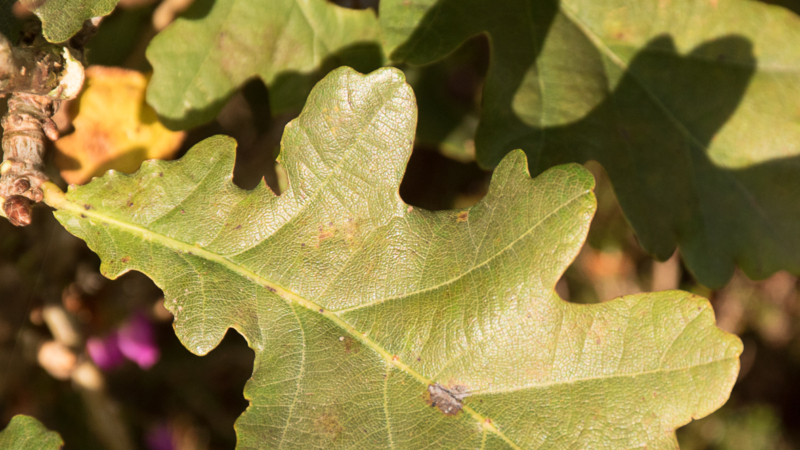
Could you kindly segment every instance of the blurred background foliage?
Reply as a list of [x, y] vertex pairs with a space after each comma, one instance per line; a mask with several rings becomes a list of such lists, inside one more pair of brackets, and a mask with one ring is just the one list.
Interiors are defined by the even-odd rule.
[[[104, 374], [110, 405], [121, 416], [135, 448], [154, 450], [191, 450], [232, 449], [235, 445], [234, 422], [247, 406], [241, 392], [252, 371], [253, 354], [234, 331], [206, 357], [196, 357], [183, 348], [171, 328], [171, 315], [162, 305], [161, 291], [140, 273], [130, 273], [112, 282], [98, 274], [99, 259], [80, 241], [67, 233], [44, 208], [39, 208], [32, 226], [20, 229], [0, 220], [0, 419], [5, 424], [16, 414], [30, 414], [61, 434], [68, 449], [106, 449], [94, 422], [91, 401], [60, 374], [90, 355], [80, 350], [76, 361], [57, 351], [45, 354], [42, 344], [53, 340], [49, 312], [63, 309], [81, 332], [81, 341], [106, 339], [136, 314], [147, 318], [160, 359], [146, 370], [129, 360], [105, 368]], [[642, 250], [622, 212], [606, 173], [598, 163], [587, 163], [597, 181], [598, 209], [585, 247], [556, 287], [562, 298], [573, 302], [593, 303], [644, 291], [682, 289], [710, 298], [720, 327], [741, 337], [745, 343], [740, 375], [729, 402], [715, 414], [682, 427], [678, 433], [682, 449], [755, 450], [800, 448], [800, 343], [798, 279], [781, 272], [764, 281], [752, 281], [739, 272], [725, 288], [711, 291], [694, 280], [677, 255], [664, 262], [656, 262]], [[400, 190], [405, 202], [431, 210], [468, 207], [480, 200], [486, 191], [491, 173], [480, 169], [474, 161], [474, 140], [482, 87], [490, 59], [487, 38], [476, 36], [440, 62], [424, 67], [401, 67], [416, 92], [420, 110], [416, 146]], [[188, 131], [169, 153], [177, 158], [201, 139], [217, 134], [231, 135], [239, 142], [234, 180], [240, 187], [250, 189], [263, 179], [276, 191], [280, 191], [282, 173], [275, 163], [283, 128], [300, 110], [271, 112], [269, 98], [282, 88], [278, 81], [271, 91], [258, 79], [245, 84], [227, 103], [215, 121]], [[149, 41], [188, 7], [192, 0], [122, 0], [87, 47], [89, 65], [123, 68], [146, 74], [151, 70], [144, 55]], [[57, 122], [64, 136], [76, 132], [75, 121], [83, 108], [102, 108], [77, 101], [63, 106]], [[377, 0], [337, 0], [341, 7], [378, 9]], [[148, 115], [141, 92], [130, 114]], [[50, 176], [64, 184], [53, 161], [57, 149], [50, 149]], [[771, 1], [800, 14], [798, 3], [791, 0]], [[366, 72], [380, 66], [379, 60], [358, 69]], [[23, 8], [11, 8], [20, 19], [28, 18]]]

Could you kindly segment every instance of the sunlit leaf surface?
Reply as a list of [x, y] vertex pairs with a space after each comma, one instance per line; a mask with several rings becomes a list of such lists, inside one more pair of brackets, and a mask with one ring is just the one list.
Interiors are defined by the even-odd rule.
[[4, 430], [0, 431], [0, 447], [4, 450], [56, 450], [61, 448], [63, 442], [59, 435], [55, 432], [49, 431], [38, 421], [32, 417], [21, 415], [15, 415]]
[[102, 272], [112, 278], [132, 269], [146, 273], [164, 290], [166, 306], [174, 313], [177, 337], [194, 353], [205, 354], [217, 345], [229, 327], [241, 332], [255, 353], [254, 372], [243, 393], [252, 403], [236, 424], [240, 448], [505, 448], [558, 449], [676, 448], [674, 429], [721, 406], [737, 377], [741, 341], [717, 328], [707, 300], [679, 291], [631, 296], [595, 305], [566, 304], [554, 291], [554, 285], [582, 246], [595, 208], [592, 176], [579, 165], [559, 166], [530, 179], [524, 152], [512, 152], [497, 166], [487, 197], [469, 210], [429, 212], [404, 204], [397, 192], [411, 150], [416, 122], [415, 96], [397, 69], [383, 69], [365, 76], [344, 68], [329, 74], [313, 91], [301, 116], [286, 127], [280, 160], [288, 175], [289, 189], [277, 198], [264, 184], [249, 193], [231, 184], [235, 142], [222, 136], [205, 140], [177, 162], [149, 161], [133, 176], [112, 173], [63, 194], [50, 184], [46, 196], [58, 219], [102, 257]]

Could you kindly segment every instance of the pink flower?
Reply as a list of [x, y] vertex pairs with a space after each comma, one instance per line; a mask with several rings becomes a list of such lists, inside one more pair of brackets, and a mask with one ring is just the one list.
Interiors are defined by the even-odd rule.
[[155, 341], [153, 326], [149, 320], [141, 313], [136, 313], [117, 330], [104, 338], [91, 338], [87, 340], [86, 348], [89, 355], [96, 365], [103, 370], [111, 370], [122, 364], [126, 358], [135, 362], [144, 370], [151, 368], [159, 359], [160, 353]]
[[159, 359], [160, 352], [155, 342], [153, 326], [149, 320], [141, 313], [135, 313], [132, 318], [119, 329], [119, 349], [124, 356], [138, 364], [142, 369], [146, 370], [153, 366]]
[[124, 356], [120, 350], [118, 344], [118, 337], [116, 332], [115, 332], [103, 339], [94, 337], [88, 339], [86, 345], [86, 349], [90, 357], [99, 368], [106, 371], [114, 369], [124, 362]]
[[148, 430], [145, 436], [146, 447], [150, 450], [173, 450], [174, 448], [172, 438], [172, 431], [168, 424], [163, 423], [152, 427]]

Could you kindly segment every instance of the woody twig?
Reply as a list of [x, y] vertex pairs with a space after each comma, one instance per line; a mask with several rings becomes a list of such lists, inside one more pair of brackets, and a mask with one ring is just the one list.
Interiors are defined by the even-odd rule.
[[[58, 131], [51, 118], [58, 109], [61, 101], [76, 97], [82, 88], [84, 77], [81, 49], [48, 43], [36, 33], [28, 32], [21, 40], [20, 45], [15, 46], [4, 36], [0, 35], [0, 98], [10, 95], [7, 114], [0, 121], [4, 130], [2, 142], [3, 161], [0, 165], [0, 202], [3, 214], [13, 225], [22, 226], [30, 224], [33, 204], [41, 201], [43, 196], [40, 185], [49, 179], [43, 172], [43, 159], [45, 147], [45, 136], [52, 140], [58, 139]], [[86, 34], [96, 30], [96, 26], [88, 21]], [[88, 39], [78, 39], [81, 45]]]

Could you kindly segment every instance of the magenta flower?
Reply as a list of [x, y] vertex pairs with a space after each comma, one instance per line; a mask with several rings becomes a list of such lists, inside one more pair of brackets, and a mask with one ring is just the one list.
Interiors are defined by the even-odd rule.
[[146, 446], [148, 450], [174, 450], [174, 447], [172, 437], [172, 431], [168, 424], [160, 424], [150, 428], [145, 435]]
[[86, 347], [89, 355], [98, 367], [104, 370], [110, 370], [120, 365], [126, 358], [137, 363], [144, 371], [150, 368], [159, 360], [160, 352], [156, 344], [152, 324], [142, 313], [136, 313], [118, 329], [103, 339], [97, 338], [88, 339]]
[[135, 313], [132, 318], [119, 329], [119, 348], [122, 354], [129, 359], [137, 363], [142, 369], [146, 370], [153, 366], [159, 359], [160, 352], [155, 342], [154, 332], [152, 324], [142, 313]]
[[119, 348], [117, 332], [113, 332], [112, 334], [102, 339], [94, 337], [88, 339], [86, 345], [86, 350], [90, 357], [99, 368], [106, 371], [114, 369], [123, 363], [125, 358]]

